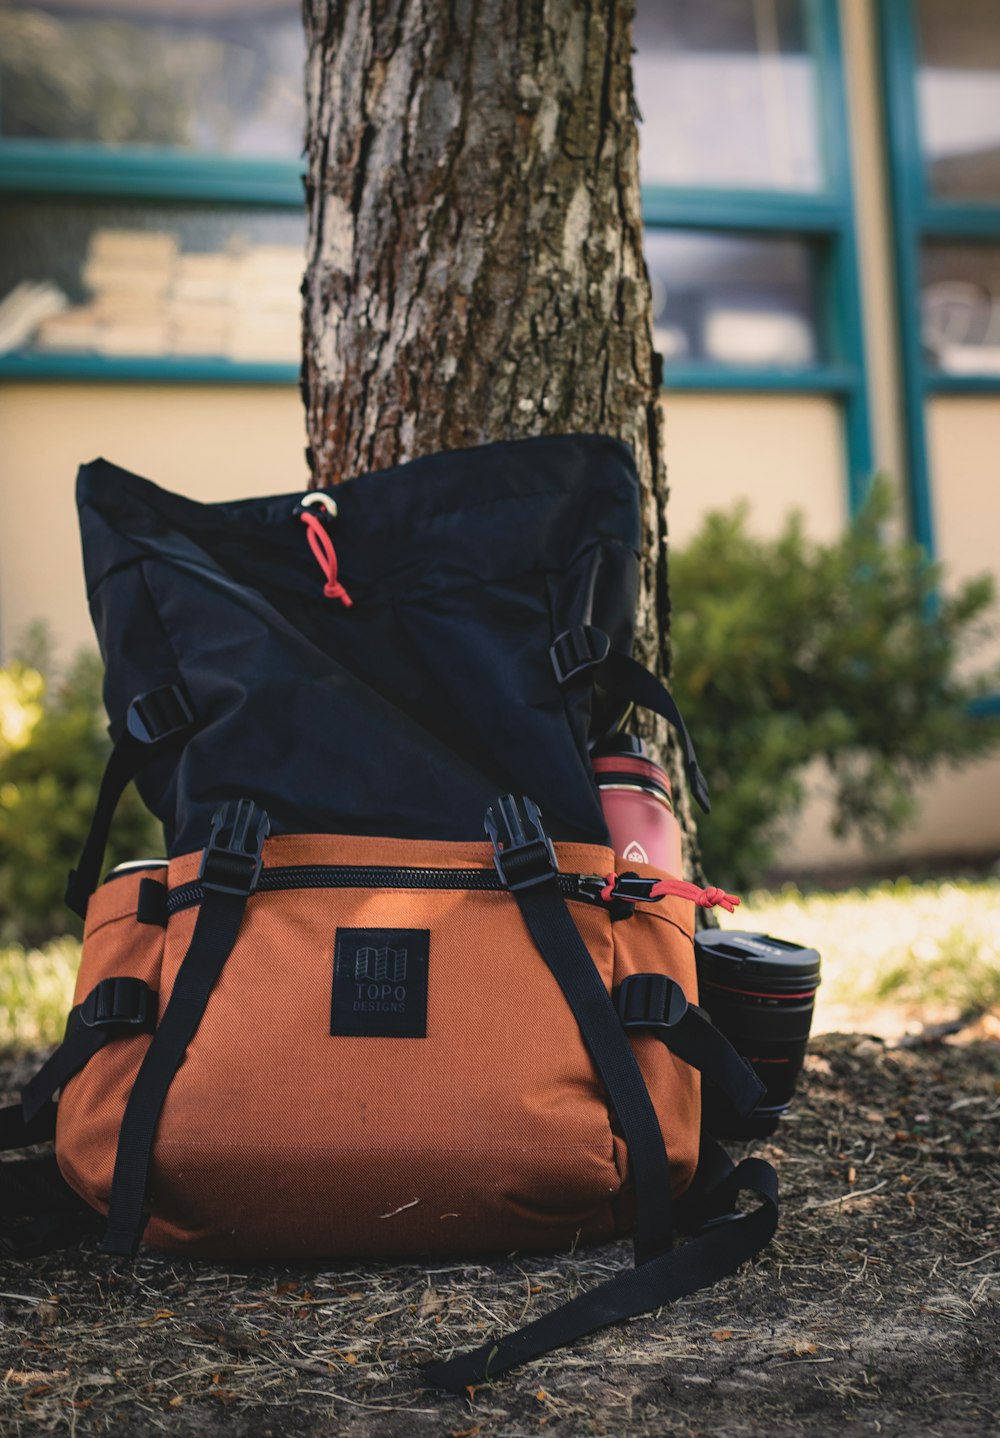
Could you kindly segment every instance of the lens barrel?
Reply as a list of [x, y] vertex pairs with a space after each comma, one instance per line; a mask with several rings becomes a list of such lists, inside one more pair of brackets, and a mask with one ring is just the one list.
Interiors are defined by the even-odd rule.
[[743, 1119], [710, 1084], [703, 1090], [704, 1120], [707, 1131], [719, 1137], [748, 1138], [771, 1135], [789, 1106], [804, 1059], [820, 977], [820, 957], [817, 950], [759, 933], [729, 930], [705, 930], [697, 933], [695, 943], [700, 1003], [720, 1031], [750, 1063], [768, 1091], [752, 1114]]

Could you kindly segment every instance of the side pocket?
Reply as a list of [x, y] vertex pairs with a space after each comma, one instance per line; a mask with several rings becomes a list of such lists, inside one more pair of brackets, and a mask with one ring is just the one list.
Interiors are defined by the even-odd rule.
[[[91, 1205], [104, 1211], [110, 1191], [119, 1131], [128, 1095], [151, 1038], [147, 1033], [114, 1039], [105, 1045], [65, 1087], [58, 1103], [56, 1145], [58, 1163], [67, 1182]], [[140, 923], [136, 917], [141, 879], [162, 883], [161, 871], [129, 874], [105, 884], [91, 897], [87, 913], [82, 956], [73, 1002], [78, 1005], [102, 979], [134, 976], [159, 991], [166, 929], [155, 924]]]

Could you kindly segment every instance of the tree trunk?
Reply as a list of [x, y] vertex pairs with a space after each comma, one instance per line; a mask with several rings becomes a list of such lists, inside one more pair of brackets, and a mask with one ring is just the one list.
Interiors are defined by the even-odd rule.
[[[643, 495], [643, 557], [637, 621], [637, 657], [664, 676], [669, 664], [665, 478], [649, 283], [643, 259], [636, 120], [631, 64], [633, 0], [303, 0], [308, 40], [308, 265], [304, 287], [304, 392], [313, 483], [324, 486], [425, 454], [499, 440], [572, 432], [604, 433], [626, 440], [635, 454]], [[693, 836], [688, 797], [674, 753], [667, 753], [683, 823]], [[666, 735], [658, 724], [645, 732], [662, 753]]]

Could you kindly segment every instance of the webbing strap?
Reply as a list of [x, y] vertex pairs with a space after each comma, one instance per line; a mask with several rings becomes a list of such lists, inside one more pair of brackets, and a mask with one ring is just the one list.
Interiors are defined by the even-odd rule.
[[743, 1117], [751, 1113], [767, 1090], [750, 1065], [715, 1026], [705, 1012], [696, 1006], [689, 1006], [683, 1018], [669, 1029], [654, 1030], [656, 1035], [677, 1057], [697, 1070], [711, 1083], [721, 1091]]
[[679, 709], [671, 694], [655, 675], [628, 655], [611, 650], [605, 659], [596, 665], [592, 671], [594, 681], [621, 699], [626, 699], [667, 719], [677, 732], [684, 752], [687, 773], [692, 795], [705, 813], [709, 813], [711, 808], [708, 784], [699, 766], [692, 739]]
[[583, 625], [559, 634], [551, 647], [550, 656], [557, 681], [561, 686], [581, 677], [598, 685], [617, 699], [643, 707], [667, 719], [677, 732], [683, 748], [688, 779], [693, 796], [706, 814], [711, 809], [708, 785], [698, 763], [692, 739], [676, 701], [657, 677], [628, 655], [612, 650], [606, 633], [593, 626]]
[[103, 774], [89, 832], [76, 868], [69, 873], [65, 897], [66, 904], [79, 917], [84, 918], [89, 900], [99, 881], [112, 821], [119, 801], [126, 787], [146, 766], [189, 735], [197, 723], [185, 692], [178, 685], [167, 685], [136, 698], [129, 707], [125, 728], [115, 743]]
[[55, 1137], [56, 1105], [47, 1101], [28, 1118], [21, 1103], [0, 1107], [0, 1151], [9, 1151], [52, 1141]]
[[112, 1039], [151, 1031], [155, 1028], [157, 996], [143, 981], [132, 977], [112, 977], [100, 981], [81, 1004], [69, 1011], [64, 1040], [21, 1091], [21, 1106], [26, 1123], [30, 1124], [67, 1082], [88, 1063], [91, 1058]]
[[156, 1128], [171, 1083], [198, 1028], [212, 990], [235, 943], [248, 896], [209, 888], [204, 895], [189, 947], [179, 969], [165, 1012], [143, 1059], [125, 1109], [120, 1131], [108, 1211], [108, 1225], [100, 1247], [108, 1254], [133, 1255], [138, 1247], [146, 1221], [143, 1209]]
[[485, 1383], [516, 1366], [616, 1322], [649, 1311], [701, 1289], [730, 1274], [764, 1247], [776, 1230], [778, 1214], [777, 1180], [773, 1168], [762, 1160], [751, 1158], [734, 1167], [703, 1199], [706, 1211], [731, 1214], [741, 1191], [753, 1193], [762, 1201], [752, 1213], [736, 1215], [696, 1236], [674, 1250], [606, 1282], [507, 1336], [444, 1362], [426, 1364], [421, 1371], [432, 1384], [462, 1395], [470, 1385]]
[[554, 872], [543, 881], [511, 889], [535, 945], [562, 990], [609, 1097], [628, 1147], [636, 1200], [635, 1262], [644, 1263], [668, 1249], [672, 1240], [669, 1163], [659, 1123], [644, 1080], [609, 995], [560, 892]]
[[198, 1028], [214, 986], [236, 942], [247, 901], [256, 888], [261, 871], [263, 848], [270, 826], [266, 813], [246, 799], [224, 804], [214, 817], [212, 835], [204, 852], [199, 876], [203, 897], [187, 953], [181, 963], [163, 1016], [146, 1052], [127, 1102], [120, 1130], [108, 1212], [108, 1226], [101, 1246], [104, 1252], [132, 1256], [140, 1243], [146, 1220], [143, 1209], [157, 1125], [171, 1083]]
[[613, 998], [618, 1015], [627, 1032], [640, 1031], [651, 1033], [679, 1058], [697, 1070], [721, 1091], [742, 1117], [751, 1113], [766, 1093], [766, 1088], [749, 1063], [716, 1027], [704, 1010], [688, 1002], [679, 984], [662, 973], [642, 973], [628, 976], [615, 991]]

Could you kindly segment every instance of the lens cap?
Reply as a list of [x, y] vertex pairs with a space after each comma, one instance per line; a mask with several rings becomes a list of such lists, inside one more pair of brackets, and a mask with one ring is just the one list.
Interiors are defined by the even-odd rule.
[[695, 944], [699, 976], [703, 982], [727, 986], [752, 981], [752, 986], [778, 995], [817, 987], [820, 981], [820, 956], [818, 950], [762, 933], [727, 929], [723, 930], [702, 930], [696, 935]]

